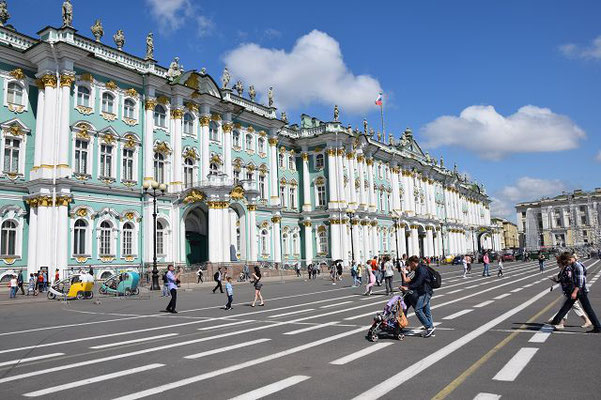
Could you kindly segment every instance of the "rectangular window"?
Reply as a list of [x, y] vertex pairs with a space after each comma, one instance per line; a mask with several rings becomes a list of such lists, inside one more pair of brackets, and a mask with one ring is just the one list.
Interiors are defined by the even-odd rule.
[[134, 155], [134, 151], [130, 149], [123, 149], [123, 179], [127, 181], [134, 181], [133, 167], [134, 159], [133, 160]]
[[99, 176], [104, 177], [112, 177], [112, 154], [113, 146], [104, 144], [102, 143], [100, 153], [100, 167]]
[[323, 169], [324, 167], [324, 155], [322, 154], [317, 154], [315, 158], [315, 168], [318, 169]]
[[125, 256], [129, 256], [133, 254], [133, 246], [132, 233], [133, 233], [131, 229], [124, 229], [123, 234], [123, 252]]
[[266, 198], [265, 176], [264, 175], [260, 175], [259, 178], [259, 192], [261, 200]]
[[324, 185], [320, 185], [318, 186], [317, 187], [317, 206], [320, 207], [325, 207], [326, 205], [326, 196], [325, 187]]
[[290, 200], [289, 207], [294, 209], [295, 207], [296, 209], [296, 189], [293, 187], [292, 186], [289, 190], [289, 198]]
[[286, 205], [286, 201], [285, 203], [286, 198], [285, 193], [285, 186], [280, 186], [280, 202], [282, 207], [285, 207]]
[[12, 139], [9, 138], [5, 139], [4, 160], [4, 172], [19, 173], [19, 163], [20, 139]]
[[238, 170], [234, 170], [233, 173], [234, 185], [238, 185], [240, 178], [240, 171]]
[[295, 170], [295, 158], [294, 156], [290, 156], [288, 160], [288, 169], [293, 170]]
[[191, 186], [193, 183], [193, 166], [191, 165], [185, 164], [184, 167], [184, 185], [186, 188]]
[[75, 143], [75, 173], [82, 174], [87, 174], [88, 172], [87, 168], [88, 152], [88, 143], [89, 142], [77, 139]]

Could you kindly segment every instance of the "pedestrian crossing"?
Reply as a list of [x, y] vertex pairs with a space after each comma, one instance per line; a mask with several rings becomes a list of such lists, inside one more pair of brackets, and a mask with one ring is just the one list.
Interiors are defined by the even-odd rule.
[[[25, 341], [21, 347], [0, 350], [0, 354], [40, 350], [58, 345], [64, 353], [53, 353], [0, 362], [0, 367], [16, 364], [18, 368], [0, 375], [0, 384], [20, 383], [10, 388], [27, 388], [31, 379], [40, 376], [57, 376], [56, 385], [37, 390], [23, 390], [20, 394], [26, 397], [39, 397], [65, 392], [85, 390], [103, 382], [119, 380], [154, 370], [170, 369], [173, 360], [134, 365], [141, 360], [150, 360], [152, 355], [173, 353], [178, 359], [191, 361], [233, 352], [240, 354], [240, 361], [234, 364], [194, 374], [192, 369], [185, 368], [183, 378], [168, 382], [158, 379], [142, 390], [132, 389], [114, 398], [122, 400], [131, 400], [153, 396], [257, 367], [311, 351], [319, 360], [325, 356], [322, 349], [336, 344], [338, 356], [323, 361], [332, 366], [351, 365], [361, 359], [367, 360], [402, 347], [407, 342], [385, 341], [370, 345], [364, 340], [362, 346], [339, 347], [349, 338], [364, 337], [374, 314], [382, 309], [388, 297], [377, 295], [367, 298], [355, 294], [254, 311], [243, 311], [221, 317], [199, 316], [197, 321], [176, 322], [153, 327], [77, 338], [68, 338], [52, 343], [30, 344]], [[489, 279], [484, 284], [450, 290], [444, 287], [437, 291], [446, 296], [475, 289], [472, 293], [456, 296], [443, 303], [435, 303], [442, 295], [435, 295], [432, 306], [444, 326], [469, 314], [476, 313], [499, 300], [509, 297], [509, 292], [492, 297], [497, 292], [523, 283], [522, 290], [536, 286], [548, 278], [533, 280], [532, 268], [519, 265], [514, 268], [506, 267], [505, 273], [512, 275], [500, 280]], [[356, 399], [379, 398], [418, 374], [426, 366], [433, 366], [440, 360], [489, 330], [537, 301], [544, 294], [540, 293], [529, 300], [426, 356], [421, 362], [359, 394]], [[259, 399], [302, 384], [307, 386], [315, 378], [311, 373], [291, 376], [257, 388], [247, 387], [248, 392], [236, 395], [233, 399]], [[507, 381], [512, 377], [507, 371], [526, 367], [537, 351], [527, 350], [515, 354], [516, 360], [505, 372], [499, 371], [496, 381]], [[437, 310], [475, 298], [482, 300], [477, 304], [445, 316]], [[109, 363], [113, 366], [119, 359], [120, 365], [134, 364], [120, 370], [95, 376], [95, 366]], [[77, 360], [70, 350], [73, 345], [100, 352], [90, 354], [91, 359]], [[44, 367], [39, 363], [26, 369], [27, 364], [46, 361], [61, 356], [73, 357], [74, 362], [63, 359], [59, 365]], [[535, 343], [544, 343], [552, 333], [544, 331], [536, 333], [531, 340]], [[286, 341], [298, 335], [312, 335], [306, 343], [299, 345]], [[90, 376], [70, 381], [61, 371], [75, 371], [79, 374]], [[139, 337], [147, 332], [168, 331], [157, 335]], [[116, 339], [129, 336], [134, 338], [121, 341]], [[232, 344], [226, 342], [233, 339], [240, 342]], [[597, 280], [598, 274], [591, 280], [591, 284]], [[160, 323], [165, 323], [166, 318], [159, 318]], [[130, 351], [136, 345], [143, 348]], [[127, 351], [118, 349], [127, 346]], [[215, 333], [220, 329], [226, 332]]]

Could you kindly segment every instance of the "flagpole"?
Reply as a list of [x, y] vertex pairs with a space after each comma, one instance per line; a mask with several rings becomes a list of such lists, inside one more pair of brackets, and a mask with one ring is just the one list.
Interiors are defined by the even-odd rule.
[[383, 106], [383, 100], [380, 105], [381, 117], [382, 136], [384, 142], [386, 142], [386, 136], [384, 127], [384, 123]]

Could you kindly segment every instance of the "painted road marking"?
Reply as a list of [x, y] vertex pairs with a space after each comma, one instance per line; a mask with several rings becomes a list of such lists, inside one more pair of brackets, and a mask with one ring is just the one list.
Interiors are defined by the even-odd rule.
[[150, 337], [141, 338], [127, 341], [125, 341], [110, 343], [102, 345], [94, 346], [90, 347], [90, 349], [101, 349], [113, 347], [130, 344], [135, 343], [144, 342], [149, 340], [158, 339], [169, 337], [176, 336], [179, 334], [177, 333], [170, 333], [172, 334], [167, 334]]
[[116, 372], [81, 380], [77, 380], [66, 384], [47, 388], [37, 391], [24, 394], [25, 397], [38, 397], [82, 386], [94, 383], [122, 377], [124, 376], [146, 371], [164, 366], [164, 364], [160, 364], [151, 364], [144, 366]]
[[494, 300], [487, 300], [489, 301], [485, 301], [474, 306], [476, 308], [481, 308], [486, 306], [494, 302]]
[[516, 293], [521, 291], [525, 288], [521, 287], [523, 288], [519, 288], [509, 291], [512, 293]]
[[224, 376], [232, 372], [245, 369], [257, 365], [277, 359], [328, 343], [349, 336], [362, 332], [370, 326], [364, 326], [359, 328], [312, 342], [252, 360], [202, 374], [148, 389], [120, 397], [113, 400], [134, 400], [161, 393], [215, 377], [220, 376]]
[[337, 321], [332, 321], [334, 322], [329, 322], [312, 326], [291, 331], [283, 333], [285, 334], [283, 335], [294, 335], [307, 332], [310, 331], [320, 329], [324, 327], [335, 325], [339, 322]]
[[280, 391], [284, 389], [292, 386], [311, 378], [308, 376], [297, 375], [299, 376], [293, 376], [285, 379], [241, 395], [235, 397], [229, 400], [254, 400], [259, 399]]
[[532, 343], [544, 343], [550, 336], [554, 329], [552, 325], [549, 325], [545, 324], [541, 329], [530, 338], [529, 342]]
[[393, 344], [391, 341], [387, 343], [378, 343], [370, 346], [362, 350], [357, 351], [349, 355], [340, 358], [330, 362], [330, 364], [337, 365], [343, 365], [365, 356], [369, 355], [381, 349], [389, 346]]
[[503, 294], [493, 298], [495, 300], [499, 300], [510, 296], [512, 294], [508, 293], [504, 293], [506, 294]]
[[27, 362], [34, 361], [51, 358], [61, 356], [65, 354], [66, 353], [54, 353], [50, 354], [27, 358], [22, 358], [20, 359], [3, 362], [0, 363], [0, 367], [3, 367], [8, 365], [12, 365], [19, 364]]
[[333, 307], [339, 306], [345, 304], [352, 303], [352, 301], [344, 301], [346, 302], [341, 302], [336, 304], [332, 304], [319, 307], [322, 309]]
[[497, 400], [501, 399], [501, 395], [494, 394], [488, 393], [480, 393], [473, 399], [476, 400]]
[[312, 308], [309, 309], [299, 310], [291, 312], [284, 313], [270, 316], [267, 318], [277, 318], [291, 315], [309, 312], [312, 311], [316, 310]]
[[465, 309], [467, 310], [463, 310], [450, 315], [442, 318], [444, 320], [452, 320], [459, 317], [469, 313], [473, 311], [473, 309]]
[[244, 324], [255, 322], [258, 322], [255, 320], [238, 320], [240, 321], [236, 321], [225, 324], [215, 325], [207, 327], [196, 329], [199, 331], [206, 331], [224, 327], [238, 326]]
[[451, 291], [446, 294], [452, 294], [460, 292], [464, 290], [465, 289], [456, 289], [458, 290]]
[[530, 361], [539, 349], [537, 348], [521, 348], [493, 378], [493, 380], [500, 381], [513, 382]]
[[272, 340], [268, 338], [263, 338], [253, 341], [240, 343], [233, 345], [219, 348], [203, 352], [190, 355], [183, 357], [186, 359], [196, 359], [223, 352], [240, 348], [246, 347], [265, 342]]

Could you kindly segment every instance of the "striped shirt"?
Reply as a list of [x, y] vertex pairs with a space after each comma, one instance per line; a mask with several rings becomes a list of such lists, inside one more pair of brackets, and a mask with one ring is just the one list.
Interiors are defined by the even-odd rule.
[[586, 293], [588, 292], [588, 291], [586, 287], [586, 272], [585, 267], [578, 261], [573, 264], [572, 265], [574, 273], [573, 276], [574, 284], [582, 291]]

